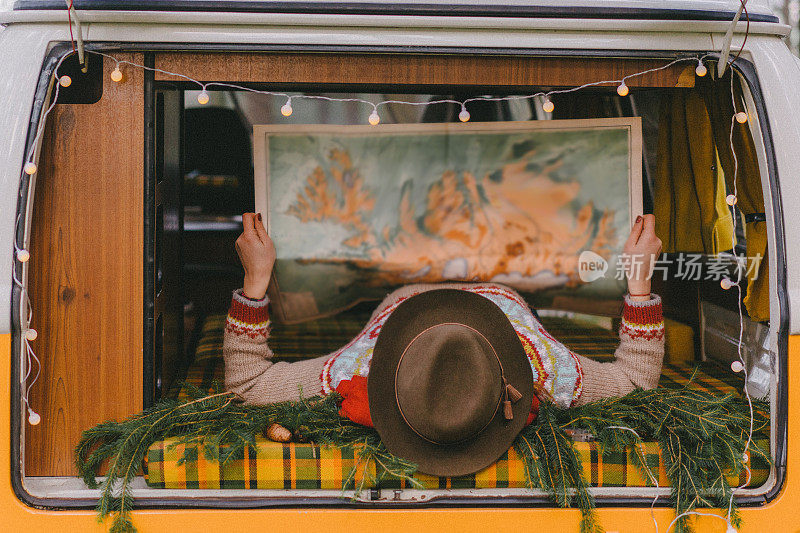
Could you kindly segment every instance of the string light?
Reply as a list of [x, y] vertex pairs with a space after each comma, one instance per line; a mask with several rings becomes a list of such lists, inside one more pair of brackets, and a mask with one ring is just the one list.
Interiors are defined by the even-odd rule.
[[706, 75], [707, 73], [707, 69], [705, 65], [703, 63], [701, 59], [698, 59], [698, 63], [695, 69], [695, 72], [697, 76], [702, 77]]
[[[416, 106], [425, 106], [443, 103], [454, 103], [463, 106], [458, 118], [464, 123], [470, 119], [465, 103], [473, 101], [512, 101], [544, 97], [542, 108], [546, 113], [552, 113], [555, 107], [549, 95], [575, 92], [590, 87], [600, 86], [618, 83], [617, 91], [622, 97], [630, 93], [625, 79], [663, 70], [673, 65], [696, 59], [698, 64], [695, 71], [698, 76], [706, 76], [707, 70], [702, 62], [706, 55], [699, 58], [679, 58], [658, 67], [631, 74], [620, 80], [604, 80], [588, 83], [575, 87], [528, 95], [500, 97], [475, 97], [460, 101], [447, 99], [424, 102], [396, 101], [387, 101], [376, 104], [359, 98], [336, 98], [317, 95], [289, 95], [282, 93], [258, 90], [237, 85], [219, 82], [204, 84], [183, 74], [166, 71], [124, 60], [119, 60], [108, 54], [96, 51], [86, 51], [89, 53], [112, 59], [118, 64], [110, 76], [114, 82], [121, 81], [123, 75], [118, 65], [125, 64], [151, 71], [158, 70], [164, 74], [176, 77], [198, 85], [202, 89], [197, 98], [199, 104], [204, 105], [211, 101], [206, 88], [210, 86], [225, 87], [233, 89], [272, 96], [281, 96], [288, 99], [281, 109], [281, 113], [285, 116], [292, 115], [291, 98], [315, 99], [333, 102], [353, 102], [373, 105], [373, 110], [368, 119], [370, 124], [375, 125], [381, 123], [376, 106], [391, 103]], [[33, 159], [33, 151], [44, 130], [46, 119], [56, 103], [59, 88], [57, 84], [51, 104], [41, 115], [38, 130], [33, 140], [29, 159]], [[36, 376], [28, 386], [23, 397], [29, 413], [28, 422], [34, 426], [40, 423], [41, 417], [28, 405], [28, 393], [38, 378], [40, 370], [40, 364]], [[690, 514], [712, 516], [724, 520], [728, 525], [726, 533], [738, 533], [727, 518], [709, 513], [690, 511], [677, 516], [669, 526], [667, 532], [679, 518]], [[28, 331], [36, 331], [29, 327], [25, 334], [28, 357], [27, 373], [22, 383], [26, 383], [31, 372], [31, 359], [40, 362], [27, 342]], [[727, 196], [726, 201], [730, 201], [731, 195], [735, 200], [736, 172], [738, 168], [738, 162], [732, 145], [733, 123], [731, 129], [731, 147], [734, 159], [734, 194]], [[749, 394], [745, 388], [745, 394], [751, 407], [751, 429], [744, 455], [746, 461], [750, 459], [746, 451], [752, 439], [752, 405]], [[29, 175], [35, 174], [37, 170], [36, 164], [31, 161], [24, 164], [24, 172]], [[741, 291], [740, 285], [724, 277], [721, 281], [722, 288], [727, 289], [736, 286]], [[21, 262], [26, 262], [29, 258], [28, 250], [17, 249], [17, 259]], [[743, 319], [740, 296], [740, 335], [738, 348], [741, 356]], [[734, 117], [736, 121], [743, 124], [749, 119], [746, 112], [738, 112]], [[13, 274], [14, 282], [20, 287], [24, 296], [28, 298], [26, 286]], [[72, 52], [63, 55], [56, 67], [56, 71], [61, 64]], [[728, 513], [730, 517], [733, 500], [733, 492], [739, 488], [732, 490]], [[745, 467], [748, 471], [748, 484], [750, 477], [750, 470]], [[58, 81], [62, 84], [63, 75]], [[747, 373], [742, 364], [746, 379]], [[30, 323], [30, 304], [28, 322]]]
[[736, 204], [738, 200], [736, 195], [732, 194], [730, 194], [726, 196], [726, 201], [727, 205], [732, 206]]
[[71, 76], [67, 75], [63, 75], [59, 77], [58, 81], [61, 86], [66, 88], [70, 86], [72, 82]]
[[34, 329], [33, 328], [29, 328], [24, 333], [26, 340], [30, 341], [34, 341], [36, 340], [38, 336], [38, 332]]
[[120, 69], [118, 62], [114, 70], [111, 72], [110, 77], [112, 81], [117, 82], [121, 82], [123, 78], [123, 74]]
[[380, 122], [380, 116], [378, 115], [377, 108], [374, 108], [368, 119], [369, 123], [374, 126], [379, 124]]
[[[202, 90], [198, 96], [198, 101], [202, 106], [210, 100], [206, 88], [213, 87], [225, 88], [270, 96], [286, 98], [288, 104], [294, 99], [320, 100], [329, 102], [350, 103], [356, 103], [373, 106], [373, 113], [369, 115], [371, 124], [376, 125], [380, 122], [380, 117], [377, 113], [377, 107], [381, 105], [394, 104], [413, 106], [427, 106], [441, 104], [456, 104], [462, 106], [462, 113], [458, 113], [460, 119], [469, 113], [464, 114], [466, 104], [473, 101], [491, 102], [527, 100], [539, 97], [544, 97], [543, 110], [550, 114], [555, 107], [549, 97], [554, 94], [573, 93], [587, 88], [615, 84], [627, 87], [626, 80], [666, 69], [674, 65], [689, 61], [696, 61], [700, 64], [709, 54], [699, 57], [682, 57], [668, 62], [663, 65], [627, 75], [622, 80], [601, 80], [565, 89], [561, 89], [524, 95], [498, 97], [482, 96], [468, 98], [462, 101], [447, 99], [433, 100], [425, 102], [420, 102], [397, 100], [389, 100], [376, 103], [359, 98], [344, 98], [332, 97], [315, 94], [301, 94], [291, 95], [279, 92], [260, 90], [235, 84], [222, 82], [212, 82], [204, 83], [183, 74], [147, 66], [130, 61], [118, 59], [112, 55], [88, 49], [87, 53], [97, 55], [114, 61], [118, 67], [125, 64], [144, 70], [157, 71], [165, 75], [172, 76], [197, 85]], [[292, 110], [291, 105], [284, 105], [281, 109], [282, 115], [289, 116], [283, 112]], [[62, 59], [69, 56], [68, 52]]]
[[287, 117], [291, 116], [293, 111], [291, 103], [291, 98], [289, 98], [286, 103], [282, 106], [280, 110], [282, 115], [286, 117]]
[[738, 360], [734, 360], [731, 364], [731, 370], [736, 373], [742, 372], [744, 370], [744, 366], [742, 362]]

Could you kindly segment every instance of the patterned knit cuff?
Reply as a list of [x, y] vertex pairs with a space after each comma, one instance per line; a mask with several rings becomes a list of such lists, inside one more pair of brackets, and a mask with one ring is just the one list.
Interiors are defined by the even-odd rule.
[[227, 319], [226, 327], [226, 331], [232, 333], [239, 335], [245, 334], [253, 338], [260, 336], [266, 336], [269, 324], [268, 305], [269, 300], [266, 296], [261, 300], [252, 300], [244, 296], [241, 289], [234, 291]]
[[629, 295], [625, 295], [624, 304], [623, 315], [620, 329], [620, 333], [624, 333], [633, 339], [641, 338], [647, 340], [660, 340], [664, 338], [664, 327], [661, 298], [654, 294], [649, 301], [634, 301], [630, 299]]

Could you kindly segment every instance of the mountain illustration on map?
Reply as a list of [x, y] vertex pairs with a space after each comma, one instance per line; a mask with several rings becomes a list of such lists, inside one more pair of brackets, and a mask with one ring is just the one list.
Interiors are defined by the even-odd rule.
[[630, 129], [619, 127], [477, 132], [459, 135], [443, 133], [356, 135], [271, 135], [268, 139], [269, 177], [268, 222], [278, 254], [272, 298], [282, 310], [284, 321], [298, 321], [332, 313], [365, 299], [379, 299], [394, 287], [411, 283], [432, 283], [452, 280], [501, 282], [526, 292], [579, 287], [578, 256], [587, 249], [609, 259], [619, 252], [630, 223]]

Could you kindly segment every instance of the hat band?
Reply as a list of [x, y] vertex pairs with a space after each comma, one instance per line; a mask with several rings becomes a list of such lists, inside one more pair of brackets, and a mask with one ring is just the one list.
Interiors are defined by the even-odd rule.
[[[502, 363], [493, 346], [483, 334], [471, 327], [465, 324], [448, 322], [437, 324], [426, 329], [421, 332], [408, 343], [398, 360], [395, 372], [394, 388], [397, 407], [402, 419], [411, 430], [421, 438], [435, 445], [456, 445], [469, 440], [480, 433], [493, 421], [502, 402], [504, 405], [504, 415], [507, 421], [513, 419], [513, 413], [511, 407], [511, 402], [515, 403], [523, 396], [512, 385], [507, 382]], [[397, 378], [399, 368], [406, 353], [411, 345], [421, 336], [432, 329], [443, 325], [452, 325], [461, 326], [469, 329], [482, 338], [490, 348], [499, 366], [503, 390], [499, 397], [492, 415], [487, 421], [479, 430], [459, 441], [455, 442], [442, 443], [432, 439], [420, 433], [407, 418], [402, 408], [399, 397], [397, 393], [398, 389]]]

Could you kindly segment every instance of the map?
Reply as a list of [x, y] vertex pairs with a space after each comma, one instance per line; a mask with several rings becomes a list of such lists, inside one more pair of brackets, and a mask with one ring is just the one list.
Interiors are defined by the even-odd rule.
[[577, 275], [578, 255], [588, 249], [612, 262], [626, 239], [632, 218], [641, 213], [641, 127], [638, 119], [587, 120], [366, 126], [255, 126], [256, 208], [264, 214], [278, 253], [271, 295], [274, 319], [285, 322], [298, 322], [337, 312], [365, 299], [380, 299], [392, 289], [403, 284], [453, 280], [501, 282], [525, 292], [559, 289], [589, 294], [621, 295], [625, 286], [613, 280], [600, 280], [584, 287]]

